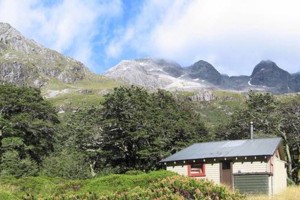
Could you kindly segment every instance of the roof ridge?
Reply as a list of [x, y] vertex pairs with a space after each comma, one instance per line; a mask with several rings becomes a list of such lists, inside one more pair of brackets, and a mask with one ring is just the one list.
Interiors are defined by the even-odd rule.
[[265, 138], [257, 138], [249, 139], [251, 138], [247, 139], [243, 139], [231, 140], [226, 140], [212, 141], [202, 142], [198, 142], [191, 145], [198, 144], [213, 143], [227, 142], [238, 141], [247, 141], [256, 140], [275, 139], [283, 139], [280, 137], [269, 137]]

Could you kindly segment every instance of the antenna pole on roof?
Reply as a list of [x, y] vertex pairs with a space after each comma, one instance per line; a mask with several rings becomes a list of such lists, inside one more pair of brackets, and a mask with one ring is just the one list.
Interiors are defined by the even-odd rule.
[[251, 120], [250, 125], [250, 139], [253, 139], [254, 136], [253, 131], [253, 122]]

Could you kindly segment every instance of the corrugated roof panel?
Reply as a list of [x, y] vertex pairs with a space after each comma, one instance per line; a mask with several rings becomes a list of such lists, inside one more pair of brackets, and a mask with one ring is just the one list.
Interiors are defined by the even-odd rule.
[[167, 162], [183, 160], [203, 159], [210, 158], [234, 157], [251, 156], [273, 155], [275, 151], [281, 142], [282, 138], [263, 138], [261, 139], [255, 139], [227, 141], [223, 141], [202, 143], [197, 143], [190, 146], [162, 160], [161, 162]]

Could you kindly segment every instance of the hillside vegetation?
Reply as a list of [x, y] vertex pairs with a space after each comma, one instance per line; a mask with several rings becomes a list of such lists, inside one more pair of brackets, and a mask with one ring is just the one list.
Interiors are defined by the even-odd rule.
[[55, 79], [51, 79], [41, 90], [43, 96], [48, 100], [58, 109], [62, 111], [72, 111], [77, 109], [81, 107], [93, 106], [97, 105], [104, 100], [103, 96], [113, 90], [113, 88], [120, 86], [123, 83], [120, 83], [111, 79], [101, 76], [91, 74], [84, 79], [78, 81], [74, 83], [64, 83]]
[[18, 179], [12, 178], [4, 178], [0, 180], [0, 198], [4, 200], [31, 199], [53, 199], [57, 200], [78, 199], [88, 199], [92, 200], [109, 199], [178, 199], [228, 199], [237, 200], [244, 199], [244, 196], [236, 192], [234, 192], [224, 186], [217, 185], [209, 181], [200, 181], [176, 175], [173, 173], [165, 171], [156, 171], [148, 174], [137, 172], [131, 172], [133, 173], [139, 173], [135, 175], [126, 174], [120, 175], [111, 175], [85, 180], [75, 180], [71, 181], [58, 178], [38, 177], [26, 177]]
[[[152, 183], [148, 182], [139, 182], [135, 178], [146, 175], [141, 174], [132, 179], [126, 175], [112, 175], [105, 179], [100, 179], [100, 174], [122, 174], [137, 170], [148, 172], [165, 168], [158, 161], [194, 143], [215, 140], [249, 138], [249, 122], [253, 120], [255, 127], [255, 137], [272, 137], [279, 136], [283, 138], [288, 160], [288, 177], [298, 184], [299, 180], [298, 174], [299, 168], [298, 161], [300, 137], [300, 104], [298, 95], [282, 96], [275, 96], [269, 93], [260, 93], [251, 91], [245, 95], [218, 91], [214, 93], [214, 98], [208, 101], [193, 101], [188, 93], [175, 94], [167, 91], [161, 90], [150, 92], [137, 86], [114, 88], [106, 94], [99, 94], [100, 100], [82, 103], [82, 99], [76, 99], [83, 105], [76, 108], [70, 105], [70, 110], [58, 115], [56, 107], [49, 101], [44, 99], [39, 89], [3, 84], [0, 87], [0, 157], [1, 195], [8, 199], [22, 198], [21, 194], [28, 199], [43, 197], [48, 198], [50, 194], [57, 194], [59, 199], [64, 197], [60, 195], [69, 195], [64, 198], [82, 198], [99, 199], [103, 196], [107, 199], [125, 198], [139, 198], [147, 194], [149, 198], [176, 199], [207, 195], [214, 199], [213, 195], [219, 195], [221, 199], [231, 199], [240, 198], [228, 192], [223, 186], [215, 188], [211, 183], [199, 183], [187, 178], [169, 178]], [[108, 182], [106, 186], [96, 183], [103, 189], [89, 185], [98, 180], [96, 176], [103, 182]], [[111, 184], [118, 185], [115, 190], [110, 190]], [[154, 171], [150, 177], [156, 177]], [[82, 86], [89, 83], [81, 82]], [[130, 187], [130, 192], [124, 189]], [[147, 176], [141, 179], [148, 180]], [[57, 85], [56, 90], [61, 86]]]

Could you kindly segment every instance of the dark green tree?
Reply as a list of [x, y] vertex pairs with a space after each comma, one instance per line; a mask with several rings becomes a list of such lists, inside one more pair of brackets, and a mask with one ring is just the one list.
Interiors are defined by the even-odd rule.
[[288, 167], [287, 169], [289, 177], [298, 183], [299, 177], [299, 169], [300, 133], [300, 104], [298, 95], [292, 99], [282, 102], [277, 101], [274, 96], [268, 93], [259, 93], [251, 91], [248, 95], [246, 102], [247, 107], [241, 110], [236, 111], [232, 116], [231, 121], [226, 126], [220, 127], [216, 135], [220, 139], [244, 139], [250, 137], [249, 130], [250, 122], [254, 122], [254, 137], [271, 137], [278, 136], [283, 138], [285, 149]]
[[280, 119], [278, 126], [278, 130], [284, 139], [286, 143], [286, 150], [289, 163], [288, 168], [289, 175], [298, 183], [300, 179], [300, 167], [299, 163], [300, 151], [300, 100], [299, 102], [300, 96], [297, 95], [289, 100], [281, 103], [278, 108], [278, 115]]
[[129, 88], [123, 87], [116, 88], [112, 93], [106, 95], [103, 105], [103, 132], [102, 155], [106, 160], [107, 164], [114, 168], [118, 167], [121, 173], [128, 170], [151, 170], [156, 168], [159, 160], [168, 155], [194, 142], [206, 140], [207, 132], [199, 116], [195, 113], [187, 103], [179, 102], [168, 92], [161, 90], [154, 93], [149, 93], [143, 88], [133, 86]]
[[246, 107], [240, 110], [237, 110], [231, 117], [231, 121], [226, 125], [221, 125], [216, 134], [217, 138], [222, 139], [243, 139], [250, 138], [250, 122], [253, 122], [254, 125], [255, 137], [271, 137], [279, 134], [278, 127], [279, 120], [278, 115], [276, 111], [277, 109], [278, 103], [273, 95], [269, 93], [262, 93], [250, 91], [248, 94], [246, 101]]
[[[8, 166], [7, 162], [11, 162], [9, 156], [14, 160], [13, 162], [22, 164], [23, 160], [26, 164], [25, 165], [35, 168], [35, 165], [40, 165], [44, 156], [53, 150], [53, 145], [55, 129], [55, 124], [59, 123], [55, 110], [48, 101], [45, 101], [41, 95], [40, 90], [32, 88], [20, 87], [8, 84], [0, 85], [0, 160], [2, 171], [5, 170], [4, 166]], [[6, 175], [9, 170], [6, 170]]]
[[[101, 153], [102, 131], [101, 108], [92, 106], [93, 107], [87, 107], [81, 108], [71, 113], [65, 113], [62, 117], [61, 121], [63, 122], [58, 135], [56, 144], [55, 148], [56, 154], [63, 151], [75, 151], [84, 156], [86, 165], [83, 166], [86, 167], [87, 165], [90, 170], [90, 175], [94, 176], [101, 166], [103, 162], [102, 162], [100, 154]], [[75, 155], [73, 158], [76, 159]]]
[[31, 159], [29, 157], [21, 159], [20, 156], [19, 152], [15, 150], [10, 150], [4, 152], [1, 157], [1, 164], [0, 162], [1, 173], [0, 173], [2, 176], [11, 175], [16, 177], [27, 176], [33, 176], [37, 175], [38, 171], [38, 167], [36, 163]]
[[67, 148], [63, 149], [59, 152], [55, 152], [49, 156], [44, 159], [43, 164], [42, 174], [45, 175], [52, 177], [61, 177], [67, 179], [83, 179], [91, 177], [91, 175], [89, 169], [88, 162], [86, 162], [86, 158], [84, 154], [81, 152], [71, 148]]

